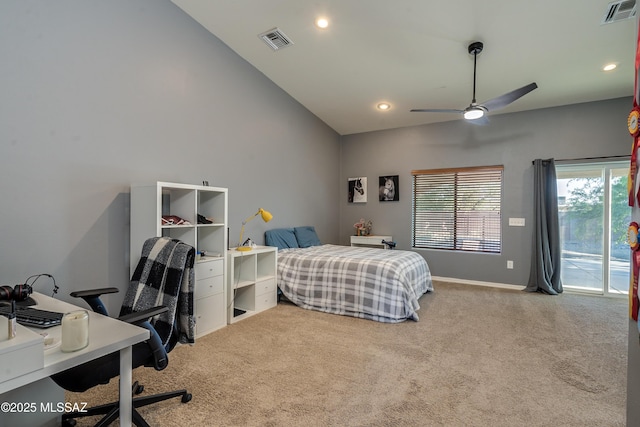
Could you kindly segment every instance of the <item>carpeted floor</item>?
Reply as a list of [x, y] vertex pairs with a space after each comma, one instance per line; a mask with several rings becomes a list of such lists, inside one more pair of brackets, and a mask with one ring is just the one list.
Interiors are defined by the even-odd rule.
[[[388, 324], [303, 310], [287, 303], [200, 338], [194, 346], [179, 346], [170, 355], [170, 366], [162, 372], [141, 368], [134, 371], [134, 379], [145, 384], [145, 394], [186, 387], [193, 395], [193, 401], [184, 405], [177, 399], [140, 410], [153, 426], [574, 426], [624, 426], [626, 409], [627, 300], [565, 294], [556, 297], [511, 290], [437, 282], [434, 292], [421, 297], [420, 321]], [[80, 395], [67, 393], [67, 401], [101, 403], [117, 397], [117, 380]], [[79, 426], [91, 424], [85, 420]]]

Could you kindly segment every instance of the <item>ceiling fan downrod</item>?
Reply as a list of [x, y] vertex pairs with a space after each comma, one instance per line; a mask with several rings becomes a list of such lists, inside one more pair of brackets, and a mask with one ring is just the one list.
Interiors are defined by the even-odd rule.
[[470, 44], [468, 48], [468, 52], [474, 56], [474, 65], [473, 86], [473, 90], [472, 105], [476, 105], [476, 75], [477, 59], [477, 55], [482, 52], [483, 48], [483, 42], [475, 42]]

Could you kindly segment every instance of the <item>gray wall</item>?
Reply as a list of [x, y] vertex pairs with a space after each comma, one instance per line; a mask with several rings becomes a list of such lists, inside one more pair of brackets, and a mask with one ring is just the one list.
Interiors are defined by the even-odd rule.
[[[252, 220], [245, 233], [261, 244], [265, 229], [293, 225], [315, 225], [322, 240], [333, 243], [338, 240], [339, 135], [167, 0], [51, 1], [3, 0], [0, 4], [0, 199], [2, 213], [0, 223], [0, 283], [9, 284], [22, 283], [30, 274], [51, 273], [60, 285], [63, 298], [72, 290], [110, 285], [125, 288], [129, 278], [129, 185], [160, 180], [198, 184], [207, 179], [211, 185], [229, 188], [230, 241], [237, 240], [242, 220], [262, 207], [274, 213], [270, 224]], [[37, 288], [48, 291], [51, 287], [46, 279], [39, 279]]]
[[[355, 222], [362, 217], [373, 220], [373, 233], [392, 235], [399, 249], [411, 249], [411, 212], [412, 170], [504, 164], [503, 225], [503, 254], [476, 254], [438, 250], [420, 250], [435, 276], [518, 285], [526, 285], [529, 274], [533, 215], [532, 182], [533, 178], [532, 159], [543, 158], [568, 159], [629, 154], [631, 141], [626, 128], [626, 117], [632, 105], [631, 97], [612, 100], [493, 116], [488, 126], [473, 126], [460, 120], [408, 128], [343, 136], [340, 184], [340, 242], [347, 245]], [[396, 202], [378, 202], [378, 176], [399, 175], [400, 200]], [[358, 176], [367, 177], [369, 186], [367, 204], [347, 203], [347, 179]], [[526, 227], [508, 227], [508, 217], [525, 217]], [[514, 260], [514, 269], [506, 270], [507, 260]], [[544, 84], [540, 82], [540, 90], [544, 90]]]

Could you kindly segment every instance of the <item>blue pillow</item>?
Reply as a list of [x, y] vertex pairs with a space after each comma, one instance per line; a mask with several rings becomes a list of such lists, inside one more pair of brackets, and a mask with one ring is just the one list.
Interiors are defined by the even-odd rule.
[[301, 227], [294, 227], [295, 234], [299, 247], [304, 248], [312, 246], [318, 246], [322, 244], [316, 233], [314, 226], [305, 226]]
[[299, 247], [293, 228], [283, 228], [279, 229], [267, 230], [265, 233], [265, 244], [268, 246], [274, 246], [280, 249], [295, 248]]

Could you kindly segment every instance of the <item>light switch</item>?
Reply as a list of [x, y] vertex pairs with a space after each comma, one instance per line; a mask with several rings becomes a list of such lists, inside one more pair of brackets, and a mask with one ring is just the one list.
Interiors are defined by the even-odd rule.
[[525, 218], [509, 218], [509, 226], [520, 226], [524, 227], [525, 225]]

